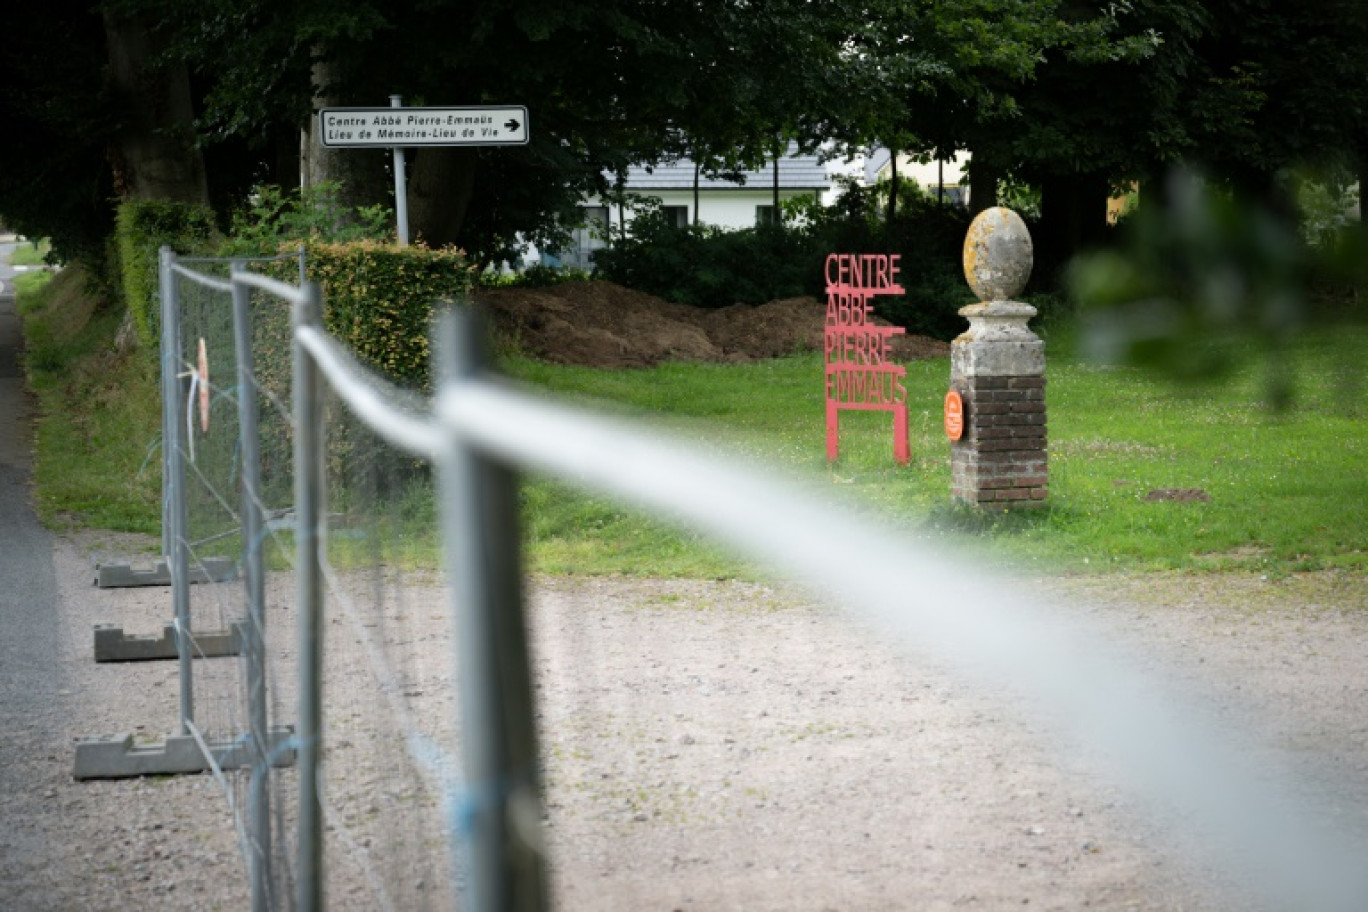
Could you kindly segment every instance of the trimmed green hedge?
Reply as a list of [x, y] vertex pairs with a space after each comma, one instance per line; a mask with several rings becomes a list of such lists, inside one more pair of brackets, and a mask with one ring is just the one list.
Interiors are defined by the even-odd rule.
[[[322, 286], [325, 327], [363, 361], [398, 383], [411, 388], [429, 387], [429, 338], [435, 303], [443, 299], [463, 300], [472, 283], [472, 268], [461, 251], [454, 248], [431, 249], [420, 245], [402, 247], [375, 241], [341, 243], [305, 242], [308, 278]], [[272, 327], [259, 311], [254, 316], [258, 346], [258, 372], [275, 369], [263, 365], [268, 359], [278, 362], [279, 369], [289, 372], [287, 351], [288, 329], [283, 312]], [[292, 283], [298, 280], [294, 261], [282, 261], [272, 268], [277, 277]], [[287, 253], [298, 248], [283, 244], [280, 252]]]
[[116, 241], [123, 298], [133, 321], [140, 347], [155, 359], [160, 346], [159, 248], [165, 245], [182, 255], [202, 255], [209, 251], [215, 234], [213, 211], [206, 206], [163, 200], [131, 200], [120, 204], [116, 217]]
[[[432, 249], [417, 245], [402, 248], [378, 241], [327, 242], [315, 240], [305, 243], [308, 278], [322, 286], [325, 328], [366, 364], [407, 389], [430, 390], [429, 337], [435, 306], [443, 299], [463, 300], [471, 282], [471, 269], [462, 252], [453, 248]], [[253, 299], [254, 369], [258, 385], [288, 402], [292, 364], [290, 348], [290, 311], [278, 300], [258, 293]], [[355, 457], [358, 437], [345, 418], [330, 430], [328, 449], [331, 471], [345, 474], [344, 466]], [[289, 430], [274, 410], [263, 408], [260, 429], [266, 454], [289, 454]], [[286, 259], [270, 264], [269, 273], [292, 284], [298, 281], [296, 260]], [[294, 253], [298, 248], [287, 243], [280, 247], [282, 253]]]
[[315, 243], [307, 245], [308, 276], [323, 287], [325, 326], [363, 360], [404, 385], [427, 388], [429, 381], [429, 338], [434, 304], [441, 299], [463, 300], [471, 285], [472, 268], [461, 251], [454, 248], [433, 249], [416, 245], [402, 248], [372, 240], [343, 244]]
[[[429, 332], [434, 303], [443, 298], [463, 299], [472, 282], [472, 270], [463, 253], [453, 248], [433, 249], [417, 245], [402, 248], [377, 240], [356, 240], [340, 243], [315, 238], [305, 241], [309, 278], [323, 286], [325, 326], [365, 362], [405, 386], [426, 387], [429, 382]], [[230, 256], [243, 253], [240, 242], [215, 236], [213, 212], [207, 207], [161, 200], [124, 202], [118, 209], [116, 233], [123, 298], [132, 318], [140, 347], [155, 359], [159, 350], [158, 250], [164, 244], [180, 255]], [[268, 374], [288, 374], [288, 313], [285, 308], [256, 308], [257, 364]], [[293, 283], [298, 281], [295, 262], [287, 259], [269, 268], [277, 278]], [[298, 247], [298, 240], [280, 240], [279, 252], [292, 254]]]

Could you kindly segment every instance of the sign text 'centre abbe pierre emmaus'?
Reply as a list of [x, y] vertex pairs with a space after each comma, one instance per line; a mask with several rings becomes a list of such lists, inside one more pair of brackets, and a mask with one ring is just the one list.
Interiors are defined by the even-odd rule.
[[904, 384], [905, 368], [891, 362], [891, 338], [905, 332], [902, 327], [876, 325], [873, 321], [873, 297], [905, 293], [899, 282], [900, 254], [830, 254], [825, 265], [827, 304], [824, 330], [827, 459], [834, 462], [839, 452], [839, 411], [844, 410], [878, 410], [894, 412], [894, 456], [899, 465], [909, 462], [907, 394]]
[[527, 109], [522, 106], [470, 106], [466, 107], [448, 107], [326, 108], [319, 111], [322, 145], [329, 147], [387, 147], [524, 145], [529, 141]]

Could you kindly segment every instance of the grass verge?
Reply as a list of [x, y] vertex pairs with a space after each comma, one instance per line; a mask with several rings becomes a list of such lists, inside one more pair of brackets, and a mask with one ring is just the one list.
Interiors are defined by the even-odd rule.
[[21, 243], [16, 248], [9, 256], [9, 260], [12, 266], [41, 266], [46, 264], [46, 257], [50, 250], [50, 243], [44, 238], [43, 240]]
[[159, 534], [160, 465], [157, 459], [160, 410], [156, 379], [147, 358], [117, 352], [113, 344], [120, 316], [89, 293], [87, 275], [77, 266], [55, 275], [46, 272], [23, 275], [16, 280], [17, 308], [25, 324], [27, 377], [39, 404], [35, 432], [36, 505], [41, 520], [53, 527], [69, 524]]

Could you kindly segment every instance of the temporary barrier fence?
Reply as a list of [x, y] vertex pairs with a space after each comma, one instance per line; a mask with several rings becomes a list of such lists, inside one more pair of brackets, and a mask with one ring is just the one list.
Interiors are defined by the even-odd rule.
[[[137, 744], [130, 735], [78, 744], [75, 771], [76, 778], [105, 778], [212, 771], [225, 784], [251, 876], [254, 908], [268, 908], [271, 825], [266, 766], [293, 761], [287, 728], [268, 721], [280, 708], [269, 706], [266, 661], [263, 515], [289, 507], [288, 422], [271, 421], [275, 435], [262, 435], [258, 404], [288, 396], [288, 375], [277, 392], [262, 384], [253, 364], [253, 304], [245, 287], [234, 287], [227, 274], [249, 262], [199, 258], [178, 259], [164, 248], [159, 265], [163, 466], [163, 561], [155, 571], [115, 574], [133, 585], [169, 584], [174, 618], [161, 637], [128, 636], [115, 624], [96, 627], [97, 661], [176, 659], [179, 682], [177, 728], [160, 745]], [[262, 440], [283, 439], [282, 459], [262, 460]], [[281, 260], [297, 261], [301, 280], [305, 269], [302, 248], [297, 256], [251, 259], [259, 269]], [[277, 335], [288, 338], [289, 310], [275, 302]], [[279, 474], [280, 483], [263, 484], [263, 465]], [[272, 322], [268, 304], [257, 316], [268, 327]]]
[[[424, 732], [415, 717], [399, 721], [411, 765], [433, 783], [418, 801], [441, 809], [450, 851], [449, 877], [463, 907], [478, 910], [539, 909], [547, 904], [545, 844], [537, 835], [541, 800], [517, 529], [516, 472], [534, 471], [620, 500], [705, 533], [797, 580], [864, 623], [873, 622], [971, 678], [1005, 688], [1041, 709], [1070, 743], [1086, 747], [1159, 812], [1180, 811], [1228, 870], [1274, 907], [1348, 912], [1368, 904], [1357, 834], [1330, 832], [1318, 808], [1296, 799], [1287, 780], [1269, 781], [1252, 767], [1244, 743], [1197, 723], [1198, 714], [1079, 618], [987, 577], [964, 560], [895, 526], [856, 517], [812, 491], [668, 436], [549, 401], [492, 376], [480, 319], [457, 306], [442, 316], [434, 342], [435, 389], [431, 400], [416, 399], [364, 367], [322, 328], [319, 290], [236, 270], [229, 281], [236, 302], [253, 290], [289, 303], [294, 311], [292, 409], [294, 460], [293, 517], [298, 708], [290, 744], [299, 752], [297, 772], [271, 773], [263, 725], [253, 716], [249, 750], [260, 776], [293, 775], [298, 792], [289, 874], [254, 874], [253, 900], [280, 902], [269, 885], [291, 881], [296, 908], [313, 911], [340, 902], [325, 846], [331, 818], [357, 834], [365, 821], [334, 806], [325, 783], [338, 746], [329, 718], [327, 639], [335, 629], [325, 610], [328, 595], [351, 570], [335, 540], [354, 522], [338, 506], [328, 467], [346, 462], [356, 437], [344, 435], [340, 452], [329, 440], [330, 410], [342, 409], [391, 451], [365, 464], [402, 462], [403, 454], [433, 472], [453, 634], [460, 735]], [[381, 900], [392, 895], [363, 863], [362, 876]], [[189, 558], [182, 546], [173, 557], [172, 573], [183, 573]], [[459, 776], [446, 752], [457, 748], [464, 757]], [[251, 519], [243, 524], [249, 542], [261, 536]], [[379, 674], [380, 687], [393, 689], [395, 674]], [[358, 856], [378, 857], [362, 836]], [[264, 568], [247, 569], [250, 592]], [[411, 716], [398, 700], [393, 715]], [[258, 823], [269, 812], [253, 804]]]
[[[513, 470], [532, 470], [610, 495], [709, 534], [933, 653], [976, 679], [994, 682], [1029, 699], [1059, 723], [1070, 740], [1101, 755], [1156, 807], [1183, 813], [1256, 893], [1288, 908], [1350, 910], [1368, 902], [1368, 885], [1353, 842], [1326, 834], [1319, 810], [1291, 802], [1253, 769], [1242, 746], [1197, 724], [1198, 714], [1081, 621], [985, 576], [981, 570], [893, 526], [856, 518], [812, 492], [636, 426], [550, 403], [491, 376], [479, 354], [481, 333], [470, 314], [453, 311], [446, 316], [435, 350], [442, 369], [431, 421], [400, 420], [380, 406], [374, 387], [343, 368], [346, 358], [306, 314], [296, 329], [297, 343], [379, 432], [437, 460], [457, 611], [463, 624], [468, 787], [474, 807], [489, 811], [471, 827], [470, 895], [479, 909], [523, 908], [519, 876], [532, 862], [504, 854], [516, 803], [534, 797], [528, 723], [515, 725], [507, 715], [529, 701], [521, 645]], [[307, 363], [295, 391], [309, 388]], [[523, 842], [523, 853], [536, 853], [535, 842]], [[487, 666], [496, 658], [507, 664], [502, 671]]]

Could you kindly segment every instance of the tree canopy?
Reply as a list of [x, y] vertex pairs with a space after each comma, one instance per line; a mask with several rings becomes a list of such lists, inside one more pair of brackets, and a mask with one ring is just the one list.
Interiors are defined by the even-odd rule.
[[[447, 0], [57, 0], [16, 8], [0, 70], [0, 114], [25, 141], [0, 146], [0, 214], [20, 231], [51, 236], [63, 252], [96, 249], [109, 224], [109, 199], [134, 192], [207, 197], [224, 216], [257, 183], [297, 184], [302, 136], [320, 104], [382, 106], [395, 93], [411, 105], [524, 104], [530, 109], [532, 142], [524, 148], [419, 150], [411, 158], [411, 217], [429, 244], [458, 243], [487, 261], [506, 254], [517, 236], [548, 242], [573, 221], [575, 202], [627, 166], [687, 154], [711, 173], [760, 164], [790, 141], [855, 150], [878, 144], [940, 156], [969, 147], [976, 179], [1012, 175], [1046, 188], [1046, 209], [1063, 235], [1082, 210], [1095, 224], [1098, 195], [1123, 182], [1148, 180], [1179, 159], [1200, 159], [1211, 173], [1257, 188], [1294, 165], [1362, 172], [1368, 148], [1368, 14], [1360, 0], [1013, 0], [871, 0], [825, 3], [793, 0]], [[392, 186], [382, 151], [344, 150], [328, 161], [317, 151], [308, 170], [335, 168], [354, 203], [381, 203]], [[176, 185], [157, 185], [178, 155], [183, 159]]]
[[[69, 257], [98, 254], [114, 223], [110, 200], [115, 194], [106, 148], [115, 128], [109, 89], [101, 66], [90, 64], [105, 58], [103, 27], [99, 16], [86, 5], [56, 1], [44, 4], [18, 4], [6, 13], [6, 49], [0, 56], [0, 123], [5, 123], [5, 138], [0, 143], [0, 221], [13, 230], [36, 237], [51, 237], [55, 249]], [[62, 35], [60, 54], [52, 48], [53, 35]]]

